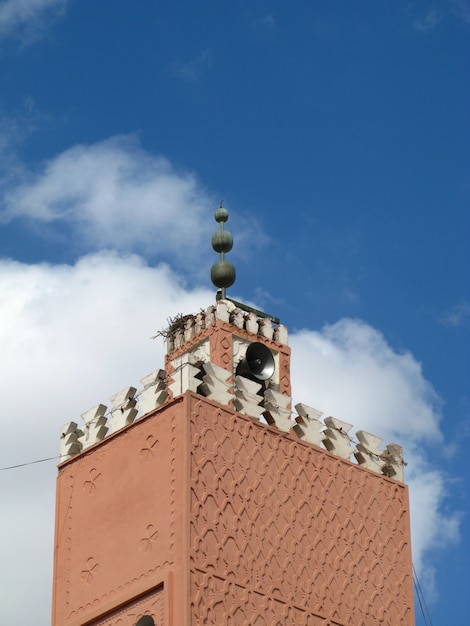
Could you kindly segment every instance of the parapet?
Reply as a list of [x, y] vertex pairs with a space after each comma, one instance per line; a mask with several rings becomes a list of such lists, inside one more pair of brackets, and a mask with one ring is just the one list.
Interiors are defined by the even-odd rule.
[[[260, 339], [281, 353], [286, 350], [288, 335], [286, 328], [268, 317], [261, 316], [254, 312], [245, 312], [229, 301], [223, 300], [197, 314], [177, 317], [166, 331], [161, 332], [167, 343], [166, 370], [157, 370], [141, 379], [142, 389], [127, 387], [111, 397], [112, 408], [99, 404], [82, 414], [83, 426], [79, 427], [76, 422], [70, 422], [61, 429], [61, 460], [66, 461], [104, 439], [110, 433], [115, 433], [186, 392], [198, 394], [277, 430], [280, 436], [289, 436], [322, 448], [328, 452], [373, 471], [402, 482], [404, 478], [404, 464], [401, 446], [391, 443], [381, 449], [382, 438], [362, 430], [356, 431], [356, 440], [350, 434], [352, 425], [329, 415], [322, 420], [322, 412], [305, 404], [295, 404], [295, 413], [291, 408], [292, 397], [284, 391], [291, 388], [280, 380], [264, 384], [237, 374], [234, 366], [235, 354], [238, 360], [244, 357], [247, 345]], [[232, 335], [232, 346], [226, 348], [222, 359], [210, 342], [211, 333], [218, 325]], [[287, 360], [280, 367], [288, 370]]]
[[171, 354], [189, 342], [201, 336], [203, 332], [215, 325], [217, 320], [232, 325], [234, 329], [243, 330], [252, 335], [275, 341], [282, 345], [288, 345], [288, 332], [285, 326], [275, 321], [270, 316], [261, 316], [255, 311], [245, 311], [228, 300], [219, 300], [216, 304], [212, 305], [196, 314], [191, 314], [183, 316], [179, 316], [170, 322], [169, 328], [159, 334], [165, 338], [167, 346], [167, 355]]

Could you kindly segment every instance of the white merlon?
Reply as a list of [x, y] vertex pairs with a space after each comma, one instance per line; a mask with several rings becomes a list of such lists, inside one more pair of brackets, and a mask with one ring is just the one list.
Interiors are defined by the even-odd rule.
[[403, 452], [402, 447], [395, 443], [391, 443], [386, 446], [386, 450], [382, 453], [385, 463], [382, 471], [384, 475], [399, 481], [404, 482], [404, 467], [406, 464], [403, 458]]
[[327, 428], [323, 433], [324, 436], [322, 440], [327, 450], [343, 458], [348, 459], [353, 451], [351, 444], [351, 440], [348, 434], [349, 431], [352, 427], [352, 425], [330, 416], [324, 419], [325, 424]]
[[218, 300], [215, 305], [211, 305], [204, 311], [184, 316], [184, 323], [182, 328], [180, 318], [177, 318], [165, 333], [165, 338], [167, 346], [167, 354], [171, 354], [175, 350], [179, 348], [205, 330], [215, 325], [219, 321], [230, 324], [237, 328], [246, 330], [250, 334], [263, 337], [281, 344], [288, 345], [288, 332], [286, 327], [280, 324], [276, 324], [272, 319], [263, 315], [259, 315], [254, 311], [248, 312], [237, 306], [230, 300]]
[[199, 392], [208, 398], [225, 405], [229, 404], [233, 397], [232, 390], [232, 384], [227, 381], [232, 375], [232, 373], [212, 363], [205, 363], [202, 367], [204, 374], [202, 378], [202, 382], [199, 386]]
[[84, 422], [83, 434], [79, 439], [83, 450], [100, 441], [105, 437], [108, 431], [108, 427], [106, 425], [107, 419], [105, 415], [107, 408], [104, 404], [99, 404], [85, 412], [81, 416]]
[[184, 341], [186, 342], [191, 340], [195, 335], [195, 321], [194, 317], [190, 316], [186, 319], [184, 326]]
[[177, 328], [174, 334], [174, 347], [175, 349], [181, 347], [185, 342], [184, 336], [184, 332], [182, 328]]
[[166, 335], [165, 340], [167, 347], [167, 354], [170, 354], [175, 348], [175, 343], [174, 338], [175, 340], [174, 334], [170, 333]]
[[265, 392], [264, 396], [265, 402], [264, 404], [265, 410], [264, 416], [269, 425], [274, 424], [278, 429], [284, 432], [289, 432], [295, 423], [291, 418], [291, 397], [287, 396], [268, 388]]
[[299, 403], [294, 406], [298, 414], [294, 428], [295, 431], [298, 436], [303, 439], [320, 447], [325, 437], [321, 431], [325, 425], [320, 420], [322, 412], [305, 404]]
[[201, 311], [196, 315], [195, 320], [195, 333], [198, 334], [204, 330], [205, 328], [205, 313]]
[[[301, 402], [295, 405], [297, 415], [294, 420], [291, 413], [291, 398], [279, 392], [283, 353], [281, 349], [271, 348], [275, 366], [273, 376], [266, 385], [242, 376], [234, 376], [238, 366], [246, 357], [247, 350], [259, 337], [282, 344], [288, 345], [288, 328], [252, 311], [248, 312], [227, 300], [220, 301], [195, 315], [178, 316], [164, 334], [169, 355], [179, 347], [180, 356], [172, 359], [168, 372], [157, 370], [141, 379], [143, 390], [137, 395], [135, 387], [128, 387], [112, 397], [113, 406], [107, 419], [105, 405], [98, 405], [83, 414], [84, 427], [80, 430], [74, 422], [70, 422], [61, 429], [60, 453], [62, 459], [67, 460], [104, 438], [109, 429], [114, 432], [132, 423], [137, 417], [137, 399], [140, 415], [145, 415], [163, 405], [169, 397], [175, 398], [189, 390], [250, 417], [275, 426], [280, 431], [327, 450], [343, 459], [354, 460], [363, 467], [403, 482], [405, 465], [401, 447], [393, 443], [380, 450], [382, 439], [365, 431], [356, 432], [358, 441], [354, 442], [349, 434], [352, 425], [330, 416], [321, 421], [322, 412]], [[231, 351], [224, 344], [229, 356], [231, 352], [233, 372], [211, 363], [212, 328], [220, 322], [232, 325], [232, 342]]]
[[112, 433], [132, 423], [137, 415], [137, 409], [135, 409], [137, 402], [135, 398], [136, 388], [132, 387], [127, 387], [111, 397], [110, 399], [114, 407], [110, 411], [111, 416], [108, 419], [108, 423]]
[[224, 322], [230, 323], [230, 312], [235, 308], [233, 304], [229, 301], [225, 300], [219, 300], [216, 305], [216, 318]]
[[361, 430], [356, 432], [356, 434], [358, 441], [354, 455], [359, 465], [365, 466], [367, 468], [377, 472], [381, 472], [385, 463], [381, 456], [383, 452], [379, 447], [383, 439], [365, 431]]
[[272, 322], [270, 318], [262, 318], [259, 322], [259, 335], [268, 339], [272, 340], [274, 335], [274, 330], [272, 324]]
[[201, 378], [196, 378], [200, 373], [200, 368], [191, 363], [191, 354], [186, 353], [171, 362], [171, 363], [175, 370], [171, 375], [173, 382], [167, 386], [174, 397], [189, 391], [197, 392], [197, 389], [201, 382]]
[[138, 405], [142, 415], [146, 414], [162, 405], [168, 397], [168, 393], [166, 383], [166, 372], [160, 369], [155, 371], [140, 379], [144, 389], [140, 393]]
[[78, 428], [75, 422], [71, 421], [62, 427], [60, 435], [60, 453], [61, 461], [67, 460], [78, 453], [82, 450], [82, 446], [79, 440], [79, 436], [83, 436], [83, 432]]
[[249, 313], [248, 313], [245, 319], [245, 327], [247, 331], [258, 336], [259, 324], [257, 313], [251, 312]]
[[282, 344], [287, 345], [288, 343], [288, 332], [287, 327], [281, 324], [280, 324], [275, 327], [274, 332], [274, 340], [279, 343]]
[[244, 316], [244, 312], [239, 308], [235, 308], [231, 313], [230, 320], [231, 323], [235, 326], [240, 329], [243, 329], [245, 320]]
[[255, 419], [259, 419], [265, 409], [261, 406], [259, 406], [263, 399], [258, 393], [261, 389], [262, 385], [254, 381], [252, 381], [241, 376], [235, 376], [234, 383], [234, 394], [233, 405], [236, 410]]
[[216, 319], [216, 317], [215, 312], [216, 308], [213, 304], [206, 309], [205, 323], [205, 327], [207, 328], [212, 326], [215, 325]]

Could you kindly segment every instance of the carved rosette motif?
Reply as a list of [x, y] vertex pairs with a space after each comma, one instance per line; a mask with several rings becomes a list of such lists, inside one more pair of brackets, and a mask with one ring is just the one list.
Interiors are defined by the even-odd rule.
[[215, 413], [195, 399], [191, 420], [191, 506], [190, 539], [192, 614], [196, 623], [245, 625], [250, 624], [296, 624], [329, 625], [356, 624], [409, 625], [412, 614], [411, 582], [409, 578], [408, 511], [407, 494], [405, 486], [362, 469], [315, 447], [265, 427], [246, 417], [221, 409]]

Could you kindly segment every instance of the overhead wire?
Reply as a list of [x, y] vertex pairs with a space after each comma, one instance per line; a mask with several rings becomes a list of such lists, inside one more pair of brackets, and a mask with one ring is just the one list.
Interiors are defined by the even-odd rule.
[[412, 564], [413, 581], [416, 594], [425, 626], [433, 626], [432, 620], [426, 603], [425, 599], [414, 564]]

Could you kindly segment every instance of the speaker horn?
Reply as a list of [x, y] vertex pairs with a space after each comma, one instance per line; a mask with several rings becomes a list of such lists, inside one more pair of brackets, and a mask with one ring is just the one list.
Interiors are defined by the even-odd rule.
[[247, 349], [245, 358], [238, 365], [236, 369], [236, 374], [248, 378], [253, 378], [260, 381], [264, 381], [269, 379], [273, 376], [275, 368], [274, 358], [271, 351], [263, 343], [255, 342], [249, 345]]

